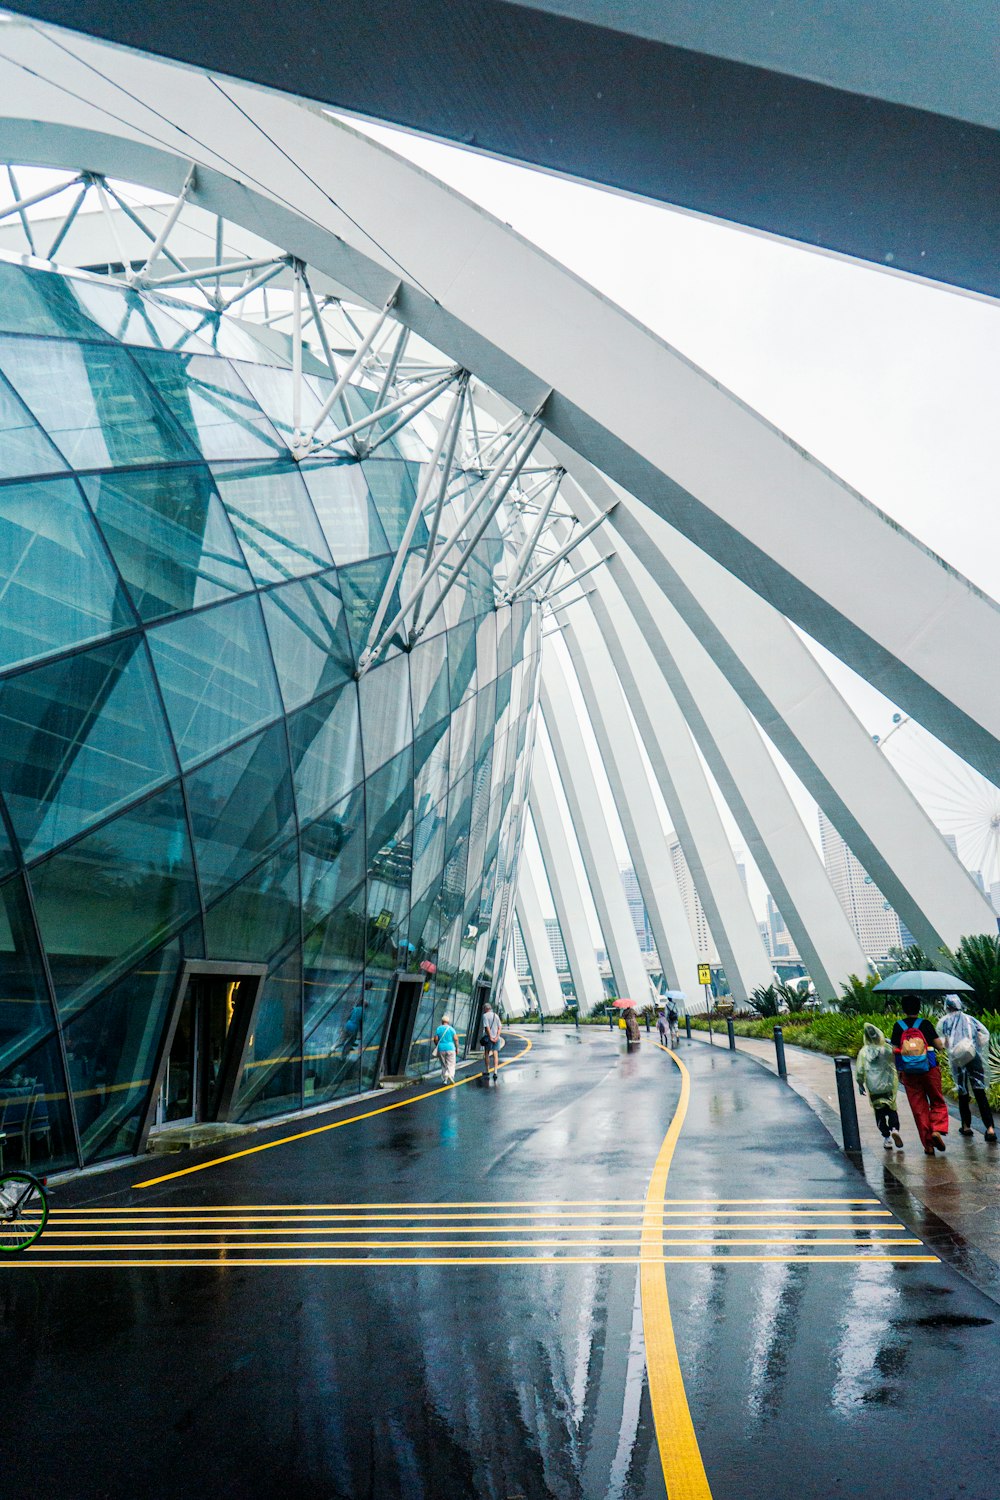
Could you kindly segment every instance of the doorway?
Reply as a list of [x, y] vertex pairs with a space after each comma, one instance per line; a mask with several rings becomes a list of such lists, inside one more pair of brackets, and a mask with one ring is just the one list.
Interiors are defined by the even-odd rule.
[[405, 1073], [412, 1043], [414, 1028], [424, 988], [425, 975], [398, 975], [391, 1004], [385, 1035], [380, 1071], [381, 1077], [402, 1077]]
[[485, 1005], [490, 998], [492, 987], [491, 983], [486, 981], [480, 981], [475, 988], [473, 1003], [470, 1015], [470, 1023], [466, 1038], [465, 1055], [468, 1056], [479, 1049], [479, 1041], [482, 1034], [482, 1018]]
[[164, 1036], [147, 1112], [136, 1148], [143, 1151], [151, 1129], [228, 1120], [236, 1097], [254, 1027], [266, 966], [241, 963], [229, 964], [205, 961], [187, 961], [183, 967]]

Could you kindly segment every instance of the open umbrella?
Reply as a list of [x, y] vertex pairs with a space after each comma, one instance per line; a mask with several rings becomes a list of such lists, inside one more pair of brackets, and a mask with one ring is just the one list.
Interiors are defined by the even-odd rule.
[[667, 990], [665, 993], [665, 998], [676, 1000], [686, 1000], [686, 992]]
[[940, 971], [927, 971], [911, 970], [897, 972], [873, 987], [875, 992], [913, 993], [924, 992], [947, 993], [972, 992], [972, 986], [951, 974]]
[[635, 1008], [635, 1002], [628, 998], [616, 998], [613, 1002], [613, 1008]]

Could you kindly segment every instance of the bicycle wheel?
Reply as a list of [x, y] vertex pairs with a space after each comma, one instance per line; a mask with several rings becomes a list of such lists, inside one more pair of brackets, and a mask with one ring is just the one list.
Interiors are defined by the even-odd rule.
[[28, 1172], [8, 1172], [0, 1174], [0, 1254], [18, 1253], [27, 1249], [37, 1241], [44, 1230], [48, 1215], [47, 1197], [41, 1183]]

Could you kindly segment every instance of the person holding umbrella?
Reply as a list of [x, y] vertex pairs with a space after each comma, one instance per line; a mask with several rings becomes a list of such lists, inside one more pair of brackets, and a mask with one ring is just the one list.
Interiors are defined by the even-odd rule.
[[894, 1024], [890, 1038], [898, 1072], [903, 1084], [925, 1154], [931, 1156], [946, 1149], [945, 1140], [949, 1124], [948, 1110], [941, 1086], [937, 1049], [945, 1046], [932, 1020], [921, 1015], [921, 997], [928, 993], [940, 995], [966, 986], [952, 975], [934, 971], [903, 971], [876, 985], [875, 992], [900, 994], [903, 1017]]

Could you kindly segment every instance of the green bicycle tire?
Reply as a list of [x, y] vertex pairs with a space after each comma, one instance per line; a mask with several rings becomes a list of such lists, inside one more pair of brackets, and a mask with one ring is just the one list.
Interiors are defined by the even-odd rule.
[[[30, 1248], [38, 1241], [46, 1225], [49, 1211], [47, 1197], [42, 1186], [32, 1174], [26, 1172], [6, 1171], [0, 1173], [0, 1256], [21, 1253]], [[11, 1204], [20, 1200], [16, 1217], [7, 1217]]]

